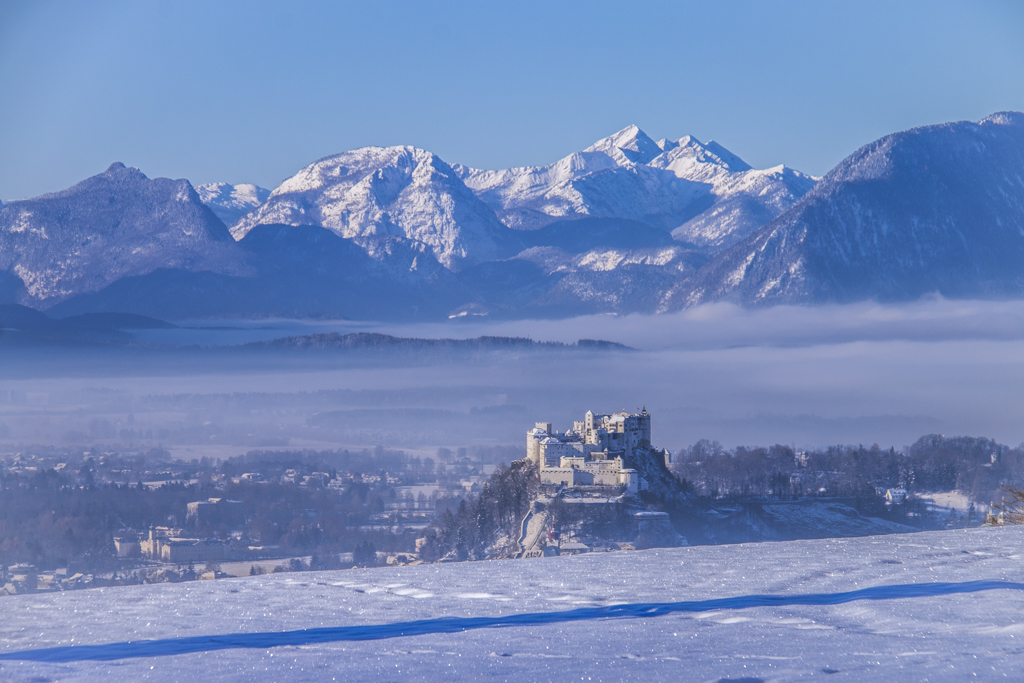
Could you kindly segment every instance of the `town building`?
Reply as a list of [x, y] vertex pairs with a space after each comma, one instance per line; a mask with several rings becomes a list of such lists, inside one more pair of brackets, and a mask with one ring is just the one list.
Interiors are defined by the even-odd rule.
[[231, 529], [242, 528], [245, 524], [245, 516], [242, 502], [218, 498], [210, 498], [205, 501], [191, 502], [187, 504], [186, 525], [196, 527], [215, 527], [224, 525]]
[[902, 504], [908, 496], [907, 490], [903, 488], [888, 488], [886, 491], [884, 496], [887, 504]]
[[162, 545], [160, 559], [164, 562], [183, 564], [194, 562], [222, 561], [230, 559], [230, 547], [228, 543], [214, 539], [177, 538], [169, 539]]
[[122, 558], [127, 558], [140, 557], [142, 553], [140, 538], [136, 535], [127, 536], [115, 537], [114, 541], [117, 557]]
[[203, 539], [183, 537], [180, 530], [163, 527], [149, 529], [148, 535], [139, 542], [140, 551], [143, 556], [150, 559], [169, 563], [184, 564], [191, 562], [221, 561], [230, 559], [231, 551], [229, 543], [215, 539]]

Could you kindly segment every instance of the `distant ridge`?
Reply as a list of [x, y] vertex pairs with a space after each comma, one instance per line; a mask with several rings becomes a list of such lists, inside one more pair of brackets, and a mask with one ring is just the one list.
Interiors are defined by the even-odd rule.
[[233, 185], [221, 182], [196, 185], [195, 189], [203, 203], [207, 205], [226, 225], [232, 225], [240, 219], [247, 213], [262, 204], [270, 196], [270, 190], [251, 184], [243, 184]]
[[47, 344], [114, 343], [128, 343], [131, 339], [130, 330], [176, 328], [173, 324], [151, 317], [120, 313], [92, 313], [62, 318], [53, 318], [35, 309], [15, 304], [0, 304], [0, 343], [19, 345]]
[[[246, 350], [269, 350], [356, 351], [385, 353], [455, 351], [459, 352], [516, 351], [631, 351], [636, 350], [620, 343], [605, 340], [581, 339], [577, 343], [542, 342], [523, 337], [483, 336], [468, 339], [399, 337], [375, 332], [359, 332], [344, 334], [333, 332], [291, 336], [243, 344], [213, 347], [223, 352]], [[57, 344], [70, 345], [102, 343], [106, 345], [127, 345], [133, 342], [131, 331], [146, 329], [175, 329], [176, 325], [154, 318], [132, 314], [116, 313], [92, 313], [60, 318], [53, 318], [35, 309], [15, 304], [0, 304], [0, 345], [16, 345]], [[146, 348], [180, 348], [173, 344], [147, 343]]]
[[379, 333], [358, 332], [349, 334], [331, 333], [320, 333], [311, 335], [293, 336], [244, 344], [242, 348], [259, 349], [358, 350], [365, 351], [440, 350], [483, 351], [506, 350], [566, 350], [577, 349], [607, 351], [627, 351], [635, 349], [619, 343], [601, 340], [581, 339], [576, 344], [556, 342], [540, 342], [524, 337], [483, 336], [469, 339], [458, 339], [444, 338], [438, 339], [397, 337]]

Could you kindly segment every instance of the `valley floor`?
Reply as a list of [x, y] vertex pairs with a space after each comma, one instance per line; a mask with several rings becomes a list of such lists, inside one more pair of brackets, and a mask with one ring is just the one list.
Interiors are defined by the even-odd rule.
[[0, 681], [87, 680], [122, 681], [155, 680], [487, 680], [878, 681], [1020, 680], [1024, 666], [1024, 527], [1006, 527], [853, 538], [693, 547], [532, 559], [290, 574], [10, 597], [0, 603]]

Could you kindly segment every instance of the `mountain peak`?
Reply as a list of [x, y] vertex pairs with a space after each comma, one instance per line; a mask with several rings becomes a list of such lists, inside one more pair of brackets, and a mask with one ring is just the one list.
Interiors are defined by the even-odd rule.
[[420, 167], [450, 171], [448, 165], [433, 153], [416, 147], [404, 145], [392, 146], [368, 146], [324, 157], [318, 160], [284, 182], [272, 192], [271, 196], [289, 193], [314, 191], [326, 186], [335, 184], [348, 178], [365, 176], [369, 173], [378, 173], [395, 172], [400, 175], [407, 173], [412, 169]]
[[588, 152], [603, 152], [615, 157], [620, 155], [630, 162], [635, 163], [647, 163], [663, 152], [660, 146], [636, 125], [629, 125], [612, 135], [601, 139], [583, 151]]
[[24, 301], [47, 305], [84, 292], [95, 292], [119, 278], [144, 274], [159, 268], [178, 267], [212, 270], [235, 268], [232, 240], [225, 226], [203, 205], [187, 180], [149, 179], [138, 169], [114, 162], [105, 172], [86, 179], [69, 188], [0, 208], [0, 272], [15, 272], [25, 285]]
[[888, 135], [859, 149], [830, 171], [812, 192], [749, 237], [706, 264], [700, 277], [679, 286], [673, 295], [678, 306], [728, 297], [745, 304], [812, 303], [840, 303], [867, 299], [905, 301], [936, 292], [945, 297], [972, 298], [1020, 296], [1024, 289], [1020, 266], [1024, 259], [1024, 224], [1020, 179], [1024, 174], [1024, 114], [1002, 112], [979, 123], [964, 121], [926, 126]]
[[690, 172], [684, 170], [695, 163], [716, 168], [733, 173], [749, 171], [752, 167], [737, 156], [715, 141], [703, 143], [693, 136], [688, 135], [675, 141], [663, 140], [661, 146], [664, 151], [657, 160], [652, 160], [651, 166], [672, 170], [687, 177]]
[[141, 180], [149, 180], [149, 178], [143, 174], [139, 168], [135, 167], [129, 167], [121, 162], [113, 162], [104, 172], [94, 177], [98, 178], [117, 179], [121, 181], [130, 181], [134, 179]]
[[667, 138], [662, 138], [656, 142], [657, 146], [663, 151], [668, 151], [678, 146], [678, 142]]

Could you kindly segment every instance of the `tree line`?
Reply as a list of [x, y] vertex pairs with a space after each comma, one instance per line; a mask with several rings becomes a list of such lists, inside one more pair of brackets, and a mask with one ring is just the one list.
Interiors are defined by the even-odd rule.
[[1012, 448], [983, 437], [948, 436], [932, 434], [921, 437], [912, 445], [903, 449], [842, 445], [799, 451], [787, 446], [724, 448], [719, 442], [702, 440], [682, 450], [674, 459], [672, 470], [694, 494], [709, 497], [769, 497], [782, 499], [812, 496], [872, 496], [877, 488], [903, 488], [911, 492], [957, 491], [976, 501], [999, 500], [1002, 487], [1024, 482], [1024, 445]]

